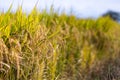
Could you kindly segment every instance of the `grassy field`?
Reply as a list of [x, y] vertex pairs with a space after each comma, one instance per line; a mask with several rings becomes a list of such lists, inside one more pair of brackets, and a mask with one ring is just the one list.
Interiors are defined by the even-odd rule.
[[90, 19], [79, 19], [77, 18], [73, 15], [68, 16], [64, 13], [59, 15], [55, 13], [53, 9], [48, 13], [46, 11], [40, 12], [38, 12], [35, 7], [29, 15], [28, 15], [23, 12], [21, 7], [14, 13], [10, 13], [10, 9], [6, 12], [4, 13], [0, 12], [0, 80], [120, 80], [120, 24], [112, 20], [108, 17], [101, 17], [96, 20]]

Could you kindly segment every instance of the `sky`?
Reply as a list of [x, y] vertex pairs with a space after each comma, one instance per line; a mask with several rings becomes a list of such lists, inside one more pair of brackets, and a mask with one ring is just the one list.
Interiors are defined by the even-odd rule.
[[32, 10], [36, 3], [37, 3], [37, 7], [39, 11], [40, 10], [47, 8], [48, 11], [51, 6], [52, 4], [54, 8], [57, 11], [63, 11], [67, 13], [68, 14], [72, 13], [71, 12], [75, 15], [81, 17], [87, 18], [88, 17], [96, 17], [94, 18], [98, 17], [103, 14], [109, 10], [116, 11], [116, 12], [120, 12], [120, 0], [0, 0], [0, 11], [5, 11], [3, 12], [7, 11], [11, 4], [13, 5], [12, 7], [12, 11], [16, 11], [16, 10], [20, 4], [21, 6], [22, 4], [23, 11], [28, 12], [28, 13]]

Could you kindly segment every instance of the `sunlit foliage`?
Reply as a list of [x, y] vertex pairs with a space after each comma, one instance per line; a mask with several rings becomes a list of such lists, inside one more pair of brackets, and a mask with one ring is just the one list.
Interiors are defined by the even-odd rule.
[[120, 58], [119, 60], [120, 54], [120, 24], [112, 20], [108, 17], [101, 17], [96, 20], [90, 19], [79, 19], [72, 15], [68, 16], [65, 13], [58, 15], [52, 8], [50, 13], [45, 12], [47, 11], [39, 12], [35, 7], [28, 16], [26, 13], [22, 12], [22, 7], [18, 7], [20, 8], [14, 13], [11, 13], [10, 9], [11, 9], [11, 6], [10, 8], [6, 13], [0, 13], [0, 80], [120, 80], [120, 62], [119, 64]]

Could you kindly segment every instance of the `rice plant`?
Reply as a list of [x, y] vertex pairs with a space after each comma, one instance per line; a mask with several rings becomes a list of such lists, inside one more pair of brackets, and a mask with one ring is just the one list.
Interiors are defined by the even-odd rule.
[[91, 19], [81, 19], [77, 18], [73, 15], [67, 16], [67, 15], [63, 13], [59, 15], [58, 15], [52, 8], [50, 13], [48, 13], [44, 10], [43, 12], [39, 12], [36, 8], [33, 9], [30, 14], [27, 14], [22, 11], [22, 7], [19, 7], [18, 10], [14, 13], [11, 12], [11, 6], [8, 11], [4, 13], [0, 12], [0, 80], [120, 80], [120, 62], [119, 64], [120, 58], [119, 60], [120, 54], [120, 24], [112, 20], [108, 17], [101, 17], [95, 20]]

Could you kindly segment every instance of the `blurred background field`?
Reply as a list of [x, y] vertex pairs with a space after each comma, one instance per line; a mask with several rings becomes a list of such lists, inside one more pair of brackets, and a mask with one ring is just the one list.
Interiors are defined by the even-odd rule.
[[41, 13], [38, 9], [37, 11], [36, 6], [35, 6], [29, 14], [23, 12], [22, 6], [18, 6], [20, 7], [15, 12], [11, 12], [12, 6], [12, 4], [6, 12], [0, 12], [0, 80], [120, 80], [120, 24], [112, 19], [108, 16], [100, 17], [96, 19], [88, 18], [85, 19], [79, 18], [72, 14], [68, 15], [65, 13], [58, 14], [51, 5], [50, 10], [51, 11], [43, 10]]

